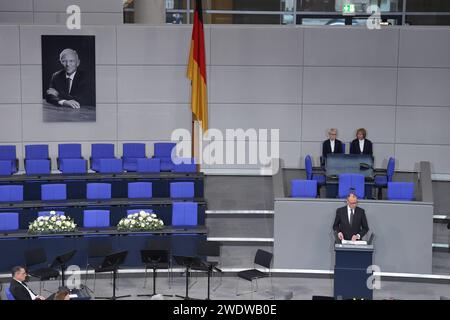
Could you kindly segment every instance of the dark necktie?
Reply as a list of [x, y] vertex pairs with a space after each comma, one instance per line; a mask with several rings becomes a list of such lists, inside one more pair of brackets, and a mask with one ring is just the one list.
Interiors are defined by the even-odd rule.
[[354, 214], [354, 210], [352, 208], [351, 210], [350, 221], [350, 225], [354, 224], [353, 223]]
[[70, 94], [71, 88], [70, 86], [71, 82], [71, 78], [67, 77], [66, 79], [67, 85], [67, 93]]

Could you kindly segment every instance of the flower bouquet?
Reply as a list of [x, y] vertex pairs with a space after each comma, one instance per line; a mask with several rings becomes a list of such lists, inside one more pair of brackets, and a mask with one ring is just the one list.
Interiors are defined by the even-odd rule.
[[77, 226], [71, 218], [67, 217], [63, 214], [59, 215], [54, 211], [50, 211], [49, 216], [41, 216], [37, 218], [37, 219], [30, 223], [29, 227], [28, 232], [32, 234], [47, 233], [60, 233], [71, 232], [76, 231]]
[[157, 218], [156, 214], [151, 211], [149, 212], [141, 211], [138, 213], [130, 214], [129, 213], [127, 217], [120, 220], [117, 226], [117, 230], [122, 231], [144, 231], [159, 230], [163, 228], [164, 224], [162, 220]]

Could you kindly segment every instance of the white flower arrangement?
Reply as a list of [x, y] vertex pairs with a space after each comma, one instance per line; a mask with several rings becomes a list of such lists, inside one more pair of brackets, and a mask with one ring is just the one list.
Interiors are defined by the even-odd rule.
[[128, 214], [127, 217], [120, 220], [117, 226], [117, 230], [122, 231], [140, 231], [159, 230], [164, 228], [164, 224], [162, 220], [157, 218], [157, 215], [152, 212], [146, 212], [142, 210], [138, 213]]
[[41, 216], [29, 224], [28, 232], [32, 234], [47, 233], [60, 233], [71, 232], [76, 231], [77, 226], [71, 218], [67, 217], [63, 214], [59, 215], [54, 211], [50, 211], [49, 216]]

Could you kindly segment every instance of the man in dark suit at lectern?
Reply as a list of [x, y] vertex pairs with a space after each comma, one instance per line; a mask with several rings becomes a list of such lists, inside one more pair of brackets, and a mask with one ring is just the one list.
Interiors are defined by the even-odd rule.
[[333, 225], [333, 229], [337, 234], [339, 240], [350, 240], [354, 241], [359, 240], [369, 231], [369, 228], [365, 212], [362, 208], [357, 207], [358, 200], [356, 195], [351, 192], [347, 198], [347, 206], [337, 209], [336, 214], [335, 220]]

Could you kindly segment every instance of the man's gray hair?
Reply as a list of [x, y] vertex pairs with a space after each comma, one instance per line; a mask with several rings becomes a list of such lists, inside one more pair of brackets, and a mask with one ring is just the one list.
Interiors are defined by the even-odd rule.
[[328, 134], [335, 133], [337, 134], [337, 129], [335, 128], [331, 128], [328, 130]]
[[66, 54], [72, 54], [76, 56], [79, 61], [79, 58], [77, 52], [75, 50], [68, 48], [64, 49], [60, 54], [60, 62]]

